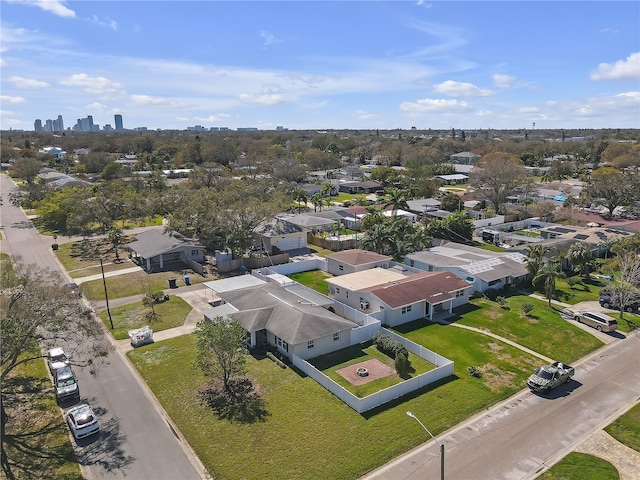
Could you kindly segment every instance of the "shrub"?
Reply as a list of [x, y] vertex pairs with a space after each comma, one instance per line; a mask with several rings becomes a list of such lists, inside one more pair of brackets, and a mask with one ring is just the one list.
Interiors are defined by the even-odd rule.
[[497, 296], [495, 300], [500, 306], [502, 308], [504, 308], [506, 305], [506, 298], [503, 296]]
[[408, 359], [408, 351], [404, 345], [390, 336], [378, 331], [372, 336], [372, 340], [378, 350], [395, 359], [398, 355], [405, 355]]
[[488, 288], [484, 293], [484, 294], [489, 300], [494, 301], [495, 301], [499, 294], [499, 291], [496, 289], [492, 288]]
[[476, 378], [481, 378], [482, 376], [482, 372], [475, 366], [469, 366], [468, 368], [468, 372], [470, 376], [472, 376]]
[[402, 377], [407, 375], [409, 366], [409, 361], [407, 356], [403, 354], [397, 354], [394, 363], [397, 374]]
[[566, 279], [567, 284], [571, 287], [576, 286], [574, 285], [582, 284], [582, 283], [581, 279], [577, 276], [573, 276]]
[[523, 313], [528, 316], [533, 309], [534, 307], [534, 305], [530, 303], [525, 303], [521, 305], [521, 306]]

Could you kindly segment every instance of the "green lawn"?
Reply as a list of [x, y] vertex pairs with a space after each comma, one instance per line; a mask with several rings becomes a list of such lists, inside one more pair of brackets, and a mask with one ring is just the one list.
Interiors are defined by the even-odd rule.
[[582, 453], [573, 452], [564, 457], [563, 459], [537, 478], [537, 480], [619, 480], [620, 477], [617, 470], [612, 464], [600, 458], [590, 455]]
[[289, 275], [289, 278], [318, 292], [327, 295], [328, 293], [328, 283], [324, 280], [333, 276], [321, 270], [312, 270], [314, 271], [309, 271], [297, 273]]
[[[106, 278], [107, 290], [109, 299], [119, 298], [143, 294], [169, 289], [168, 278], [173, 277], [177, 279], [177, 286], [184, 286], [182, 271], [171, 271], [148, 274], [142, 271]], [[80, 287], [85, 297], [90, 300], [95, 301], [105, 300], [104, 287], [102, 278], [82, 283]], [[195, 284], [213, 280], [213, 277], [203, 277], [197, 274], [192, 273], [190, 276], [190, 283]]]
[[[520, 344], [548, 357], [570, 363], [580, 358], [602, 346], [602, 342], [590, 334], [577, 327], [571, 322], [564, 320], [559, 314], [558, 308], [549, 307], [546, 302], [522, 295], [517, 295], [506, 298], [506, 308], [502, 308], [495, 302], [484, 299], [473, 299], [469, 305], [458, 308], [455, 312], [460, 316], [457, 321], [462, 324], [486, 330]], [[534, 308], [527, 317], [523, 312], [520, 306], [525, 303], [533, 304]]]
[[[255, 415], [250, 421], [242, 422], [221, 419], [197, 400], [197, 392], [205, 380], [199, 371], [194, 370], [195, 352], [195, 335], [188, 335], [142, 347], [127, 354], [213, 477], [230, 479], [253, 478], [279, 478], [286, 472], [286, 478], [307, 479], [355, 479], [425, 441], [425, 433], [417, 423], [406, 416], [406, 411], [413, 411], [436, 435], [520, 390], [531, 371], [539, 362], [535, 358], [479, 334], [449, 326], [417, 325], [418, 329], [407, 335], [456, 362], [456, 376], [362, 415], [355, 412], [314, 381], [289, 368], [282, 369], [269, 359], [248, 357], [249, 376], [259, 385], [266, 411], [265, 415]], [[469, 365], [481, 366], [486, 375], [480, 379], [469, 376], [466, 369]]]
[[[359, 386], [355, 386], [338, 373], [340, 369], [375, 358], [395, 370], [394, 360], [380, 351], [370, 341], [364, 344], [360, 344], [309, 360], [310, 363], [334, 381], [358, 397], [364, 397], [404, 381], [397, 375], [393, 375], [368, 382]], [[425, 373], [436, 368], [434, 365], [419, 357], [409, 353], [410, 370], [406, 379]]]
[[626, 413], [620, 417], [614, 422], [605, 428], [605, 431], [615, 438], [629, 447], [639, 452], [640, 452], [640, 402]]
[[[569, 286], [565, 278], [556, 278], [556, 291], [553, 298], [558, 301], [573, 305], [585, 301], [597, 301], [599, 298], [599, 294], [604, 284], [597, 279], [592, 279], [585, 281], [581, 284], [577, 284], [573, 286]], [[544, 290], [538, 289], [534, 292], [544, 296]]]
[[[36, 479], [43, 478], [70, 480], [83, 480], [70, 440], [68, 429], [55, 399], [55, 394], [46, 370], [45, 361], [35, 359], [16, 368], [3, 383], [3, 402], [9, 416], [9, 420], [6, 425], [6, 434], [3, 440], [3, 445], [10, 460], [13, 479]], [[0, 478], [9, 478], [3, 473]]]
[[193, 308], [181, 298], [175, 295], [171, 295], [169, 301], [154, 305], [157, 318], [152, 320], [147, 318], [147, 314], [151, 313], [151, 308], [145, 307], [141, 301], [121, 306], [110, 308], [114, 329], [111, 331], [111, 324], [106, 310], [100, 312], [100, 318], [116, 340], [128, 338], [127, 330], [134, 329], [149, 325], [155, 333], [156, 332], [183, 325], [188, 315]]

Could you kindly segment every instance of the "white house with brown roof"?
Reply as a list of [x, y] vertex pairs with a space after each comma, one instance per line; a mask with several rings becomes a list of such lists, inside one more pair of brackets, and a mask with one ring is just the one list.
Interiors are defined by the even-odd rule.
[[329, 285], [329, 296], [353, 308], [359, 309], [366, 313], [384, 312], [380, 319], [383, 324], [394, 326], [425, 317], [432, 319], [434, 315], [444, 311], [451, 313], [453, 308], [467, 303], [474, 287], [451, 272], [425, 272], [407, 276], [394, 269], [375, 268], [325, 280]]
[[331, 254], [326, 256], [327, 262], [327, 269], [328, 273], [337, 276], [343, 275], [366, 270], [378, 267], [383, 268], [389, 268], [391, 262], [391, 258], [387, 256], [361, 249], [352, 249]]

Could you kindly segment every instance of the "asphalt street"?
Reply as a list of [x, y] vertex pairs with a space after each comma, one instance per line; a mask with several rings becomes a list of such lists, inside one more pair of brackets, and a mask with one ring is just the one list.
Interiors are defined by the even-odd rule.
[[[85, 479], [108, 479], [125, 478], [133, 480], [186, 480], [207, 478], [206, 472], [161, 408], [122, 353], [114, 350], [99, 369], [94, 374], [86, 368], [76, 368], [83, 402], [88, 402], [95, 410], [104, 429], [96, 440], [78, 442], [76, 449]], [[0, 220], [2, 227], [2, 251], [13, 256], [20, 256], [25, 263], [32, 263], [56, 271], [61, 271], [51, 249], [52, 241], [41, 237], [21, 209], [12, 206], [8, 200], [8, 194], [16, 185], [3, 173], [0, 177], [0, 189], [3, 199]], [[71, 355], [81, 349], [83, 345], [65, 345]]]

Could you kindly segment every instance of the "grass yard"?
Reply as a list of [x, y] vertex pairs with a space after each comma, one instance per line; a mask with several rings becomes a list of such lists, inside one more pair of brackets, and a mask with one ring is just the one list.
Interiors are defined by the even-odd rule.
[[[522, 295], [517, 295], [506, 298], [506, 308], [501, 308], [499, 304], [485, 299], [473, 299], [470, 304], [456, 309], [456, 313], [461, 316], [457, 321], [462, 324], [486, 330], [520, 344], [548, 357], [570, 363], [599, 348], [603, 343], [592, 335], [584, 331], [562, 318], [559, 314], [560, 307], [549, 308], [546, 302]], [[521, 305], [526, 303], [534, 304], [534, 308], [528, 316], [523, 313]]]
[[[585, 301], [598, 301], [600, 291], [605, 284], [596, 279], [591, 279], [582, 283], [570, 287], [565, 278], [556, 278], [556, 291], [553, 298], [558, 301], [573, 305]], [[536, 289], [536, 293], [545, 296], [544, 290], [540, 289]]]
[[638, 403], [614, 422], [605, 428], [605, 431], [620, 442], [637, 451], [640, 452], [640, 403]]
[[[404, 380], [396, 374], [368, 382], [362, 385], [355, 386], [336, 371], [374, 358], [394, 369], [394, 359], [379, 351], [371, 342], [361, 345], [357, 345], [309, 360], [310, 363], [327, 376], [353, 394], [361, 398], [402, 382]], [[436, 368], [434, 365], [411, 353], [409, 355], [410, 369], [407, 379], [427, 372]]]
[[[425, 441], [425, 433], [418, 423], [407, 417], [406, 411], [413, 411], [436, 435], [521, 389], [532, 368], [538, 364], [536, 359], [506, 345], [500, 345], [478, 334], [451, 327], [430, 325], [422, 326], [408, 336], [455, 360], [457, 377], [453, 377], [362, 415], [355, 412], [314, 381], [289, 368], [282, 369], [267, 358], [259, 359], [248, 356], [249, 376], [259, 387], [267, 413], [244, 423], [220, 419], [211, 409], [198, 402], [197, 392], [205, 383], [203, 375], [193, 367], [196, 353], [194, 335], [184, 336], [142, 347], [127, 354], [197, 454], [213, 478], [237, 479], [248, 478], [279, 478], [286, 472], [286, 478], [307, 479], [355, 479]], [[470, 377], [465, 369], [469, 365], [482, 365], [486, 373], [482, 379]], [[499, 360], [494, 361], [495, 352], [500, 352]], [[506, 374], [497, 376], [498, 370]]]
[[563, 459], [537, 478], [537, 480], [619, 480], [620, 476], [616, 468], [611, 464], [604, 460], [594, 456], [582, 453], [573, 452], [564, 457]]
[[156, 332], [183, 325], [192, 308], [190, 305], [181, 298], [175, 295], [171, 295], [169, 301], [161, 303], [155, 305], [155, 311], [158, 319], [153, 320], [147, 319], [147, 314], [151, 313], [151, 308], [144, 306], [141, 301], [121, 306], [110, 308], [114, 329], [111, 331], [111, 325], [108, 317], [108, 313], [105, 309], [99, 314], [101, 319], [116, 340], [128, 338], [127, 330], [134, 329], [148, 325]]
[[321, 270], [309, 271], [288, 275], [291, 279], [316, 291], [325, 295], [328, 295], [328, 283], [324, 280], [333, 276]]
[[336, 253], [331, 250], [323, 248], [319, 246], [315, 245], [309, 243], [308, 245], [307, 243], [307, 247], [317, 255], [323, 257], [334, 253]]
[[[3, 401], [9, 417], [6, 427], [6, 434], [3, 440], [3, 446], [11, 463], [12, 478], [21, 479], [42, 479], [46, 478], [68, 480], [82, 480], [82, 475], [73, 450], [68, 429], [55, 399], [55, 395], [43, 360], [36, 360], [25, 363], [16, 368], [3, 383]], [[0, 478], [11, 478], [3, 472]]]
[[[182, 275], [183, 270], [148, 274], [142, 271], [106, 278], [107, 290], [109, 299], [121, 298], [169, 289], [168, 278], [173, 277], [177, 279], [177, 286], [184, 286]], [[101, 301], [105, 300], [103, 281], [101, 278], [82, 283], [80, 287], [85, 297], [92, 301]], [[216, 279], [213, 277], [204, 277], [189, 270], [190, 274], [190, 284], [196, 284]]]

